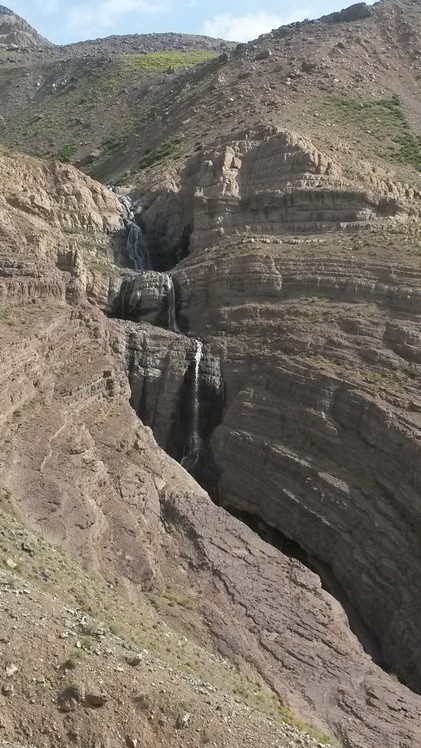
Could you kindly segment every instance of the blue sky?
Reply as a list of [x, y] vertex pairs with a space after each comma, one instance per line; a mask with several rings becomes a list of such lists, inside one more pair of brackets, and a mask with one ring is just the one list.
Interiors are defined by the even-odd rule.
[[288, 0], [214, 0], [210, 2], [203, 0], [12, 0], [1, 0], [11, 9], [25, 18], [42, 34], [55, 43], [66, 43], [113, 34], [162, 32], [173, 31], [189, 33], [201, 33], [239, 41], [252, 39], [285, 23], [306, 18], [315, 18], [351, 4], [352, 0], [299, 0], [292, 5]]

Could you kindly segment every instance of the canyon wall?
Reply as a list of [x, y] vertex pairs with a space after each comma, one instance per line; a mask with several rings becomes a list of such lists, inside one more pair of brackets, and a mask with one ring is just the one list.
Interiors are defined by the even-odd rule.
[[[383, 403], [390, 391], [374, 394], [365, 357], [400, 363], [403, 350], [414, 358], [418, 340], [408, 312], [404, 322], [397, 318], [380, 334], [391, 309], [386, 300], [406, 298], [400, 282], [370, 291], [378, 265], [360, 262], [361, 284], [335, 280], [333, 260], [340, 264], [344, 246], [325, 247], [325, 280], [303, 270], [304, 253], [320, 252], [319, 241], [280, 243], [277, 237], [221, 243], [219, 247], [187, 257], [173, 274], [177, 320], [184, 333], [158, 327], [160, 312], [169, 327], [165, 295], [155, 274], [142, 278], [139, 318], [145, 309], [155, 323], [107, 319], [96, 305], [109, 303], [103, 295], [114, 240], [105, 230], [109, 206], [113, 219], [108, 228], [121, 232], [124, 223], [120, 205], [108, 191], [101, 192], [98, 229], [89, 231], [85, 245], [78, 233], [78, 261], [63, 265], [59, 249], [71, 253], [72, 235], [64, 230], [54, 208], [42, 218], [27, 209], [24, 184], [18, 201], [4, 210], [2, 241], [2, 288], [0, 312], [1, 441], [0, 478], [8, 511], [133, 597], [160, 593], [168, 587], [191, 594], [196, 625], [204, 640], [210, 634], [219, 651], [271, 686], [280, 698], [319, 729], [331, 731], [344, 746], [412, 747], [420, 743], [420, 698], [376, 665], [352, 632], [342, 607], [322, 585], [319, 576], [298, 560], [273, 547], [211, 500], [186, 471], [159, 448], [150, 429], [136, 418], [133, 408], [153, 427], [158, 442], [180, 460], [190, 424], [188, 406], [197, 344], [190, 338], [204, 338], [199, 387], [201, 432], [206, 436], [208, 479], [219, 502], [254, 514], [299, 542], [318, 564], [325, 563], [348, 592], [360, 616], [381, 641], [382, 654], [394, 668], [397, 655], [409, 657], [395, 671], [411, 685], [419, 677], [408, 650], [417, 643], [416, 620], [410, 608], [417, 592], [417, 562], [413, 531], [416, 477], [410, 470], [397, 501], [396, 473], [411, 457], [410, 418], [417, 418], [416, 391], [409, 390], [405, 429], [402, 410]], [[328, 289], [308, 304], [308, 316], [301, 314], [305, 288]], [[410, 265], [396, 268], [397, 277], [410, 277]], [[392, 585], [402, 585], [406, 571], [406, 589], [391, 594]], [[101, 267], [83, 275], [90, 262]], [[285, 258], [291, 281], [285, 286]], [[354, 299], [342, 300], [343, 286]], [[83, 208], [74, 225], [85, 222]], [[358, 376], [350, 376], [358, 360]], [[403, 344], [397, 332], [406, 330]]]

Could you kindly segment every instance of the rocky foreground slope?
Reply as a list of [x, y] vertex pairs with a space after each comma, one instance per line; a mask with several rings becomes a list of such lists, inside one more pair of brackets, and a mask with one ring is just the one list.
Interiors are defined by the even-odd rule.
[[[3, 491], [3, 561], [8, 572], [26, 577], [35, 606], [41, 588], [93, 616], [80, 634], [91, 637], [98, 620], [122, 627], [135, 646], [176, 667], [175, 681], [158, 683], [160, 690], [177, 689], [168, 713], [157, 694], [156, 662], [138, 663], [148, 697], [157, 700], [138, 735], [134, 690], [113, 639], [99, 645], [99, 684], [91, 658], [76, 665], [70, 712], [59, 708], [61, 644], [47, 670], [52, 693], [25, 692], [25, 677], [1, 695], [8, 739], [19, 740], [22, 724], [28, 741], [54, 745], [53, 734], [82, 746], [142, 741], [147, 745], [262, 745], [284, 746], [332, 742], [345, 748], [416, 748], [421, 745], [418, 486], [420, 341], [419, 216], [418, 55], [413, 31], [421, 27], [418, 4], [387, 2], [317, 23], [288, 27], [192, 70], [140, 72], [129, 94], [111, 89], [110, 128], [118, 106], [145, 107], [139, 120], [119, 135], [114, 147], [101, 145], [89, 168], [104, 178], [125, 180], [120, 197], [67, 164], [50, 164], [6, 152], [1, 156], [0, 363], [2, 371], [0, 481]], [[7, 99], [6, 125], [20, 106], [22, 122], [3, 131], [13, 144], [24, 142], [27, 106], [23, 99]], [[30, 102], [60, 127], [65, 108], [51, 108], [54, 79]], [[60, 97], [68, 104], [86, 82], [65, 80]], [[34, 117], [30, 148], [44, 148], [43, 125]], [[85, 697], [103, 691], [111, 698], [92, 713]], [[206, 724], [234, 697], [241, 706], [213, 721], [210, 736]], [[48, 598], [58, 637], [64, 610]], [[6, 92], [13, 77], [11, 62], [0, 82]], [[67, 558], [83, 564], [92, 576], [83, 578]], [[44, 728], [38, 713], [55, 699]], [[67, 632], [86, 625], [76, 611]], [[214, 648], [239, 666], [239, 672], [214, 655]], [[97, 117], [105, 99], [98, 97], [89, 116]], [[178, 673], [193, 673], [201, 682], [187, 683]], [[66, 551], [59, 560], [48, 542]], [[124, 733], [125, 714], [130, 714], [130, 733]], [[246, 723], [244, 705], [256, 710]], [[186, 728], [178, 721], [190, 713]]]

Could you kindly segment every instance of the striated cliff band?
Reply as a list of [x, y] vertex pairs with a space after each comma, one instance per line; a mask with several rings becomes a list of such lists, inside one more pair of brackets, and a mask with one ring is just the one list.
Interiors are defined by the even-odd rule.
[[[131, 96], [108, 81], [94, 44], [84, 74], [74, 49], [21, 54], [0, 68], [0, 83], [6, 98], [0, 159], [0, 536], [3, 633], [0, 642], [5, 675], [0, 682], [0, 745], [155, 746], [336, 746], [346, 748], [421, 748], [420, 487], [421, 349], [419, 80], [421, 59], [416, 43], [421, 21], [418, 3], [386, 1], [369, 7], [361, 4], [318, 21], [288, 26], [198, 65], [161, 70], [131, 66]], [[103, 76], [115, 143], [106, 145], [100, 90], [82, 126], [64, 114], [94, 76]], [[61, 150], [61, 162], [15, 152], [10, 146], [50, 156], [37, 106]], [[59, 57], [74, 68], [74, 88], [67, 78], [53, 104]], [[63, 151], [64, 143], [92, 118], [97, 119], [83, 145]], [[28, 105], [24, 87], [39, 74], [44, 81]], [[125, 105], [127, 128], [119, 132], [116, 113]], [[13, 67], [24, 88], [12, 94]], [[128, 65], [116, 52], [110, 67]], [[72, 160], [103, 183], [65, 162]], [[136, 124], [128, 112], [140, 110]]]

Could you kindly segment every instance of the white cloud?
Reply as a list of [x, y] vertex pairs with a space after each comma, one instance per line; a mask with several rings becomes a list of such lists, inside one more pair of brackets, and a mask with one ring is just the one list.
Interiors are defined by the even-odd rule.
[[211, 36], [228, 40], [241, 42], [248, 41], [283, 25], [291, 22], [295, 20], [299, 17], [303, 18], [309, 13], [308, 9], [303, 9], [302, 12], [296, 10], [289, 16], [267, 13], [263, 11], [255, 13], [251, 13], [241, 16], [236, 16], [230, 13], [219, 14], [212, 19], [205, 21], [202, 27], [202, 33]]
[[135, 12], [146, 15], [153, 15], [162, 13], [168, 10], [168, 3], [163, 0], [152, 3], [146, 0], [95, 0], [75, 7], [68, 13], [67, 20], [67, 25], [74, 30], [87, 33], [97, 30], [98, 32], [103, 30], [112, 28], [119, 20], [127, 14]]

